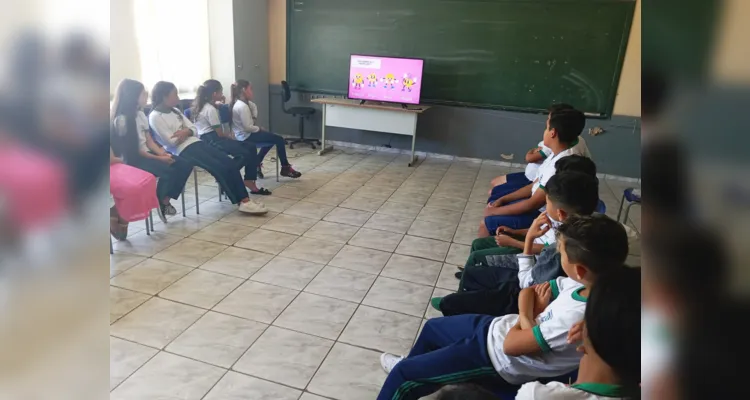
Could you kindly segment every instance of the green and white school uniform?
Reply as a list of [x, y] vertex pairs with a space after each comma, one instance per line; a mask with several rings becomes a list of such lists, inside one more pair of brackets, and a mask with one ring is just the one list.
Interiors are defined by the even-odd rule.
[[623, 399], [624, 395], [621, 386], [608, 384], [594, 383], [585, 383], [569, 385], [558, 382], [551, 382], [546, 385], [538, 382], [531, 382], [523, 385], [518, 392], [516, 396], [516, 400], [599, 400], [608, 400]]
[[518, 314], [511, 314], [496, 318], [492, 321], [488, 334], [488, 352], [494, 368], [505, 381], [517, 385], [543, 377], [553, 377], [569, 373], [577, 368], [582, 354], [576, 351], [577, 344], [567, 343], [567, 336], [571, 327], [584, 318], [586, 299], [579, 294], [585, 286], [567, 277], [560, 277], [550, 282], [552, 289], [552, 301], [535, 319], [536, 324], [532, 330], [535, 338], [542, 351], [540, 355], [526, 355], [517, 357], [506, 355], [503, 350], [503, 343], [509, 331], [518, 322]]

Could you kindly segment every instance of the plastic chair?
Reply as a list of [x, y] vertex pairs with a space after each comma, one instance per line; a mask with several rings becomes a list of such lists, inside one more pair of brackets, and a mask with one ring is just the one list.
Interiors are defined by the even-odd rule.
[[321, 142], [317, 139], [309, 139], [304, 137], [304, 119], [314, 114], [316, 110], [311, 107], [293, 107], [287, 108], [285, 104], [291, 100], [291, 91], [287, 81], [282, 81], [282, 111], [285, 113], [299, 118], [299, 128], [300, 138], [290, 138], [285, 140], [288, 144], [290, 149], [293, 149], [293, 145], [298, 143], [309, 144], [311, 145], [312, 149], [316, 149], [315, 143], [321, 146]]
[[606, 212], [606, 204], [600, 199], [599, 198], [598, 202], [595, 212], [599, 213], [600, 214], [605, 214]]
[[625, 210], [624, 217], [622, 221], [624, 223], [628, 220], [628, 216], [630, 209], [633, 205], [641, 205], [641, 198], [640, 194], [633, 193], [635, 188], [628, 188], [624, 190], [619, 209], [617, 217], [617, 220], [619, 223], [625, 201], [627, 200], [628, 204]]

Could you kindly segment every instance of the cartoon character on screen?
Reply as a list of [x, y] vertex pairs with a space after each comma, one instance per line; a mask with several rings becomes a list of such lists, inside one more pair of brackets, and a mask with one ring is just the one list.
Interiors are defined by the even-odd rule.
[[387, 88], [393, 89], [395, 88], [395, 84], [397, 81], [395, 77], [392, 73], [387, 73], [384, 78], [381, 79], [382, 82], [384, 82], [384, 88], [389, 89]]
[[375, 73], [373, 72], [367, 76], [368, 86], [368, 87], [372, 87], [375, 88], [377, 84], [377, 77]]
[[361, 89], [364, 81], [361, 73], [356, 73], [352, 82], [355, 89]]
[[417, 84], [417, 77], [412, 77], [409, 73], [405, 73], [402, 80], [402, 91], [407, 91], [411, 92], [412, 91], [412, 87]]

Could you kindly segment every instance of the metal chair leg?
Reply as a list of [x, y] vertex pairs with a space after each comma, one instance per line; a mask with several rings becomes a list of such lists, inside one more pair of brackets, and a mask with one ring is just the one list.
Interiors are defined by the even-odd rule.
[[629, 212], [631, 207], [635, 204], [638, 204], [634, 202], [631, 203], [627, 205], [629, 206], [626, 207], [624, 217], [622, 222], [623, 224], [627, 224]]
[[277, 155], [276, 160], [276, 182], [279, 182], [279, 158]]
[[623, 193], [619, 207], [618, 215], [617, 216], [616, 221], [620, 222], [620, 219], [622, 212], [625, 199], [625, 194]]
[[151, 209], [149, 212], [149, 218], [148, 218], [150, 223], [151, 229], [151, 231], [155, 231], [154, 230], [153, 213]]
[[183, 186], [181, 197], [182, 211], [183, 218], [184, 217], [186, 217], [185, 202], [185, 187]]
[[150, 236], [150, 230], [148, 218], [145, 219], [146, 229], [146, 234]]
[[113, 254], [113, 248], [112, 237], [110, 233], [109, 237], [110, 239], [110, 254]]
[[221, 203], [222, 199], [222, 191], [220, 185], [217, 185], [218, 189], [218, 194], [219, 200]]
[[195, 168], [194, 171], [194, 175], [193, 173], [194, 179], [195, 192], [196, 214], [199, 214], [199, 208], [198, 189], [198, 183], [197, 172]]

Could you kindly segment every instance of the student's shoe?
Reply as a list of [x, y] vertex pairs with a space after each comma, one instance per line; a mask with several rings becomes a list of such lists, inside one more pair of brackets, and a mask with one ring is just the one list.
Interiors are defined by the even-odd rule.
[[165, 207], [164, 213], [168, 216], [174, 216], [177, 214], [177, 210], [170, 204], [166, 204]]
[[456, 278], [460, 280], [462, 277], [463, 271], [457, 271], [454, 275]]
[[430, 303], [433, 308], [438, 311], [441, 311], [440, 306], [441, 300], [442, 302], [443, 297], [433, 297], [432, 299], [431, 297]]
[[266, 214], [268, 211], [264, 204], [252, 199], [248, 200], [250, 201], [244, 203], [240, 203], [239, 207], [239, 211], [244, 213], [258, 215]]
[[257, 168], [257, 178], [260, 179], [264, 179], [265, 177], [262, 170], [262, 162]]
[[159, 207], [157, 207], [157, 211], [159, 218], [162, 222], [166, 224], [167, 223], [166, 214], [166, 205], [162, 204], [159, 204]]
[[388, 353], [383, 353], [380, 357], [381, 366], [386, 373], [390, 373], [392, 370], [404, 357]]
[[281, 176], [293, 178], [298, 178], [302, 176], [303, 175], [299, 172], [293, 169], [291, 165], [287, 165], [289, 166], [282, 166], [280, 174]]

